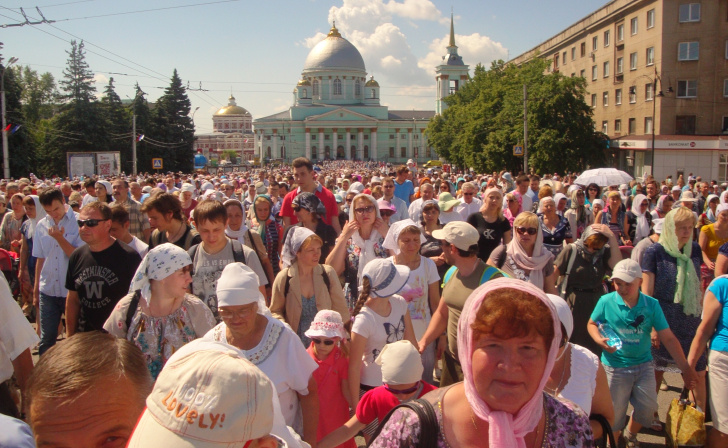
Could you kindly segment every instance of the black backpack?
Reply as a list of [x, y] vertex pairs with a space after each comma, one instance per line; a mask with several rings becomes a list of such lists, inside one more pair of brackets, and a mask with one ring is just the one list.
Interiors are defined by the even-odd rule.
[[[329, 296], [330, 295], [332, 294], [330, 292], [331, 288], [330, 280], [323, 265], [319, 264], [322, 268], [322, 278], [329, 292]], [[286, 297], [289, 291], [290, 287], [290, 276], [286, 275], [286, 277], [284, 287], [284, 298]]]

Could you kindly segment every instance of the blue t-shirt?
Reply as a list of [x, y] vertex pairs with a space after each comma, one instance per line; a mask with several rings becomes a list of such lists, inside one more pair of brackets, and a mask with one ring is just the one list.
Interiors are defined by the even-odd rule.
[[718, 351], [728, 352], [728, 313], [725, 312], [728, 307], [728, 278], [724, 277], [719, 277], [712, 282], [708, 289], [712, 293], [713, 293], [722, 306], [722, 310], [716, 325], [715, 331], [710, 342], [710, 349]]
[[591, 320], [605, 322], [610, 325], [620, 338], [622, 342], [622, 348], [611, 354], [605, 351], [602, 352], [601, 359], [602, 363], [611, 367], [620, 368], [635, 366], [652, 360], [651, 345], [651, 330], [653, 326], [658, 332], [669, 327], [662, 310], [657, 300], [640, 292], [637, 305], [630, 309], [616, 291], [601, 297], [591, 315]]
[[406, 204], [408, 209], [410, 205], [410, 196], [415, 194], [413, 182], [407, 179], [403, 184], [399, 184], [395, 179], [394, 183], [395, 187], [394, 195], [399, 198], [403, 200]]

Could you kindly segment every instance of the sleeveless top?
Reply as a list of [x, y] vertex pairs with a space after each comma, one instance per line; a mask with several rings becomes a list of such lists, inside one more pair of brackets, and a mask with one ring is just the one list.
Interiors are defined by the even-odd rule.
[[562, 399], [566, 399], [576, 404], [584, 410], [587, 416], [590, 414], [592, 401], [596, 387], [596, 377], [600, 361], [598, 357], [586, 348], [571, 343], [571, 360], [570, 377], [564, 389], [558, 394], [557, 398]]

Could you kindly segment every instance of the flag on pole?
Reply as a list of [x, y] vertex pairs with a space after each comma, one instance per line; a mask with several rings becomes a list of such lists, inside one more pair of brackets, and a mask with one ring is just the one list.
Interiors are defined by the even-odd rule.
[[136, 140], [138, 141], [142, 141], [144, 138], [144, 134], [139, 134], [141, 135], [138, 135]]
[[18, 125], [20, 124], [16, 125], [11, 129], [11, 134], [13, 134], [17, 132], [21, 127], [23, 125]]
[[4, 129], [3, 131], [5, 132], [9, 131], [12, 126], [12, 124], [8, 124]]

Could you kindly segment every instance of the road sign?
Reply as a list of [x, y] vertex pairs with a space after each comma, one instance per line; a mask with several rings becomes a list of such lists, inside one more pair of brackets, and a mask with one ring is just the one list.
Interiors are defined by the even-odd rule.
[[522, 157], [523, 155], [523, 146], [519, 145], [514, 145], [513, 148], [513, 155], [516, 156]]
[[163, 169], [163, 159], [161, 158], [153, 158], [152, 161], [153, 169]]

